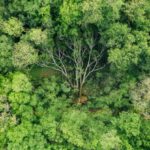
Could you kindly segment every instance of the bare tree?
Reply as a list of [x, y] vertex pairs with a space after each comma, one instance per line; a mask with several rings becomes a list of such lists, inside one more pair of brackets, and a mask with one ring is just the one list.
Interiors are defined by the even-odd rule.
[[99, 50], [95, 50], [95, 46], [96, 40], [93, 35], [91, 35], [87, 37], [83, 40], [75, 38], [69, 42], [66, 42], [67, 47], [67, 51], [66, 49], [64, 50], [60, 48], [59, 47], [56, 51], [48, 50], [47, 51], [51, 60], [50, 64], [46, 62], [42, 63], [42, 66], [49, 67], [62, 73], [67, 80], [71, 87], [78, 90], [80, 98], [82, 95], [82, 90], [84, 85], [89, 77], [92, 73], [102, 69], [107, 65], [105, 64], [101, 64], [100, 62], [102, 58], [104, 52], [104, 48], [103, 48]]

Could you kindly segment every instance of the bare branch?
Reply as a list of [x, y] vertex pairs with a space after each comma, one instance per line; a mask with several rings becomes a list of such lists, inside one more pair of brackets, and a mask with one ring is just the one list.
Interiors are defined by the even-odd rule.
[[[81, 94], [81, 92], [82, 88], [87, 79], [92, 73], [97, 71], [103, 69], [107, 64], [100, 66], [100, 61], [104, 54], [105, 48], [102, 48], [99, 54], [93, 52], [95, 52], [94, 48], [96, 47], [95, 44], [96, 38], [95, 40], [93, 35], [90, 35], [92, 36], [87, 35], [87, 39], [85, 40], [86, 44], [84, 47], [81, 39], [73, 39], [73, 42], [68, 43], [70, 42], [65, 43], [70, 51], [60, 50], [59, 47], [56, 51], [52, 51], [48, 50], [47, 51], [51, 60], [52, 61], [48, 64], [41, 64], [44, 66], [48, 66], [53, 69], [62, 73], [66, 78], [68, 82], [72, 87], [77, 87]], [[68, 66], [68, 61], [72, 63], [72, 65], [70, 66]], [[73, 68], [68, 68], [71, 67]]]

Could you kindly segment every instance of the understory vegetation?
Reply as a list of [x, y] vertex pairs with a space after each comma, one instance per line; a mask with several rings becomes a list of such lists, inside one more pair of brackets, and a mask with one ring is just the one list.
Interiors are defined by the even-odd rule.
[[150, 36], [150, 0], [0, 0], [0, 150], [150, 150]]

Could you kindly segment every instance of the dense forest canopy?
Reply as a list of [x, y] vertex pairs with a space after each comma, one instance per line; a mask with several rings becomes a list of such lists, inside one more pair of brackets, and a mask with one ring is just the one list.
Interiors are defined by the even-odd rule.
[[150, 150], [150, 35], [150, 0], [0, 0], [0, 150]]

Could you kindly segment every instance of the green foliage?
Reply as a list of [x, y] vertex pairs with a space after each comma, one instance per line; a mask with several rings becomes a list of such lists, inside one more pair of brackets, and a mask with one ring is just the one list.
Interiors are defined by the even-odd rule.
[[109, 131], [109, 132], [102, 135], [102, 139], [101, 143], [102, 147], [102, 150], [107, 150], [105, 149], [110, 150], [114, 149], [119, 150], [121, 147], [121, 142], [122, 142], [118, 135], [117, 136], [116, 130], [113, 130]]
[[125, 4], [125, 6], [124, 10], [125, 16], [129, 23], [129, 25], [134, 26], [134, 28], [140, 29], [141, 30], [145, 30], [149, 31], [150, 24], [149, 19], [150, 15], [149, 17], [149, 7], [150, 9], [149, 1], [147, 0], [143, 0], [139, 1], [138, 0], [134, 1], [130, 1]]
[[13, 74], [12, 79], [12, 90], [15, 92], [31, 92], [32, 88], [32, 86], [27, 76], [24, 74], [20, 72], [17, 72]]
[[24, 68], [28, 66], [29, 65], [36, 63], [38, 59], [38, 55], [37, 52], [29, 43], [21, 41], [21, 42], [15, 44], [13, 54], [12, 53], [13, 57], [12, 55], [13, 59], [12, 57], [13, 64], [14, 66], [20, 68]]
[[[0, 4], [0, 14], [2, 15], [4, 12], [4, 1], [1, 1]], [[2, 17], [1, 15], [0, 18]]]
[[[150, 0], [18, 0], [1, 0], [0, 3], [0, 150], [9, 150], [150, 150], [150, 144], [150, 81], [149, 77], [150, 69], [150, 40], [149, 36], [150, 28]], [[74, 85], [81, 86], [83, 77], [86, 81], [81, 92], [81, 97], [87, 98], [87, 102], [79, 104]], [[58, 67], [56, 72], [53, 69], [53, 62]], [[67, 80], [59, 73], [61, 72], [67, 76]], [[84, 78], [84, 74], [89, 76]]]
[[108, 56], [109, 61], [113, 63], [118, 68], [122, 70], [126, 70], [130, 68], [131, 66], [140, 64], [141, 58], [140, 56], [144, 53], [145, 53], [149, 56], [148, 51], [149, 53], [148, 42], [148, 36], [145, 32], [135, 31], [131, 34], [131, 29], [127, 27], [128, 26], [121, 24], [123, 25], [116, 23], [118, 24], [111, 25], [113, 26], [104, 33], [104, 38], [108, 38], [106, 39], [108, 40], [106, 44], [109, 48], [110, 46], [109, 58]]
[[3, 77], [5, 76], [0, 75], [0, 94], [7, 94], [11, 89], [11, 84], [10, 79]]
[[57, 119], [54, 117], [57, 117], [53, 115], [55, 114], [51, 114], [50, 111], [48, 116], [42, 116], [40, 120], [40, 123], [43, 129], [43, 132], [45, 136], [46, 136], [48, 140], [52, 141], [61, 142], [61, 140], [58, 130], [57, 132], [59, 122], [55, 120]]
[[80, 20], [81, 12], [81, 5], [80, 1], [74, 2], [76, 1], [70, 0], [65, 0], [67, 1], [63, 1], [63, 3], [61, 7], [60, 8], [60, 18], [62, 26], [60, 30], [64, 33], [67, 33], [69, 31], [70, 34], [73, 35], [77, 35], [77, 32], [78, 28], [77, 30], [76, 25], [81, 24]]
[[135, 110], [141, 114], [146, 115], [144, 116], [149, 116], [150, 114], [150, 95], [149, 90], [150, 86], [149, 88], [150, 81], [149, 77], [145, 77], [147, 78], [143, 78], [145, 79], [141, 81], [142, 82], [138, 84], [136, 88], [131, 91], [131, 96], [133, 104]]
[[141, 149], [143, 148], [144, 149], [149, 149], [150, 145], [150, 128], [149, 123], [150, 125], [150, 120], [142, 120], [141, 131], [140, 135], [141, 141], [142, 144]]
[[22, 22], [17, 19], [17, 18], [12, 17], [10, 18], [8, 19], [10, 20], [0, 22], [0, 25], [2, 32], [7, 34], [11, 36], [18, 37], [21, 35], [24, 29], [23, 30], [23, 26]]
[[47, 142], [46, 141], [44, 138], [45, 137], [41, 134], [41, 130], [40, 126], [34, 125], [33, 125], [29, 122], [23, 122], [23, 123], [9, 130], [7, 134], [9, 141], [7, 148], [9, 150], [13, 150], [17, 149], [20, 150], [35, 149], [39, 150], [41, 149], [46, 150], [46, 149], [48, 150], [48, 147], [46, 145]]
[[[101, 141], [106, 142], [105, 138], [104, 140], [102, 134], [105, 133], [106, 128], [104, 127], [104, 123], [99, 119], [99, 115], [98, 114], [96, 119], [92, 115], [88, 115], [87, 113], [77, 110], [68, 110], [70, 111], [63, 114], [61, 126], [60, 128], [63, 133], [64, 138], [71, 143], [80, 147], [84, 149], [99, 149], [103, 143], [101, 143]], [[90, 116], [91, 118], [88, 117]], [[110, 144], [111, 146], [111, 143]]]
[[[123, 76], [119, 77], [119, 75], [115, 76], [116, 80], [115, 81], [113, 81], [114, 77], [112, 80], [111, 77], [109, 80], [109, 76], [104, 80], [99, 83], [104, 86], [100, 87], [102, 86], [99, 87], [104, 89], [101, 91], [100, 91], [99, 95], [103, 95], [101, 96], [96, 95], [96, 103], [97, 107], [104, 107], [108, 106], [112, 108], [114, 112], [118, 113], [118, 109], [121, 110], [126, 110], [131, 108], [130, 95], [131, 90], [135, 87], [136, 81], [136, 79], [130, 76]], [[116, 89], [114, 88], [117, 84], [119, 86]], [[124, 78], [124, 81], [121, 79], [121, 81], [120, 80], [119, 78], [123, 78]], [[105, 86], [105, 84], [109, 84], [107, 83], [111, 84]], [[122, 82], [123, 83], [119, 83], [121, 82]]]
[[114, 121], [116, 122], [114, 122], [122, 141], [122, 147], [123, 149], [127, 149], [131, 150], [135, 148], [136, 149], [140, 149], [139, 147], [141, 146], [140, 135], [141, 131], [140, 130], [142, 126], [141, 124], [141, 120], [139, 115], [135, 113], [126, 112], [122, 112], [122, 114], [121, 112], [119, 118]]
[[84, 1], [83, 2], [82, 7], [83, 19], [83, 23], [86, 24], [90, 24], [88, 23], [93, 24], [97, 24], [101, 23], [103, 19], [102, 10], [102, 0], [96, 0], [88, 1], [90, 0], [86, 0]]
[[0, 68], [1, 72], [5, 72], [6, 71], [12, 67], [12, 59], [11, 61], [12, 57], [12, 48], [13, 50], [12, 45], [12, 43], [10, 39], [4, 35], [1, 35], [0, 38]]
[[106, 42], [106, 44], [107, 46], [112, 48], [116, 47], [119, 48], [123, 47], [126, 43], [126, 41], [130, 40], [130, 38], [128, 40], [128, 36], [131, 37], [129, 36], [130, 30], [131, 29], [127, 27], [127, 25], [119, 23], [116, 23], [112, 25], [111, 28], [110, 28], [103, 33], [104, 34], [103, 37]]
[[49, 26], [50, 20], [51, 19], [50, 12], [50, 1], [48, 0], [36, 1], [20, 0], [22, 1], [12, 0], [14, 1], [9, 1], [7, 2], [8, 8], [7, 6], [8, 12], [10, 15], [14, 15], [20, 18], [26, 25], [33, 26], [40, 25], [45, 26]]
[[122, 6], [124, 5], [124, 0], [114, 0], [116, 1], [106, 0], [108, 1], [103, 0], [103, 3], [101, 4], [103, 17], [103, 22], [101, 22], [100, 27], [100, 28], [103, 28], [101, 29], [100, 29], [101, 31], [104, 27], [104, 29], [107, 29], [111, 27], [112, 23], [116, 22], [120, 19], [121, 15]]
[[36, 29], [32, 28], [31, 30], [27, 32], [25, 36], [23, 36], [23, 40], [27, 40], [32, 42], [36, 45], [38, 46], [39, 45], [46, 45], [48, 40], [48, 38], [47, 31], [42, 31], [42, 29], [38, 28]]
[[120, 114], [120, 117], [117, 123], [118, 124], [116, 124], [120, 131], [121, 132], [127, 136], [128, 137], [132, 137], [132, 136], [134, 137], [139, 135], [140, 133], [140, 128], [141, 124], [140, 117], [138, 114], [132, 113], [130, 113], [124, 112]]
[[[148, 122], [144, 121], [144, 126], [141, 120], [139, 115], [135, 113], [124, 112], [117, 118], [114, 116], [109, 108], [101, 109], [95, 112], [89, 111], [88, 109], [84, 110], [84, 108], [71, 107], [68, 93], [69, 95], [70, 90], [63, 90], [68, 87], [57, 78], [53, 77], [49, 79], [45, 79], [41, 80], [38, 85], [31, 85], [29, 78], [24, 74], [20, 72], [15, 72], [7, 78], [1, 76], [0, 81], [1, 85], [0, 86], [3, 91], [1, 94], [1, 106], [3, 106], [3, 109], [1, 109], [2, 115], [6, 120], [0, 120], [1, 130], [1, 134], [0, 138], [1, 148], [5, 148], [7, 143], [7, 149], [43, 149], [77, 149], [81, 150], [85, 149], [89, 150], [106, 149], [110, 150], [115, 149], [131, 149], [135, 147], [137, 148], [148, 147], [149, 134], [147, 134], [146, 129], [148, 132]], [[36, 86], [36, 88], [33, 92], [33, 86]]]
[[10, 104], [8, 102], [8, 98], [7, 96], [8, 94], [11, 90], [11, 83], [10, 79], [7, 78], [1, 75], [0, 76], [0, 149], [3, 149], [6, 143], [6, 135], [7, 129], [12, 127], [16, 125], [16, 116], [14, 114], [10, 114]]

